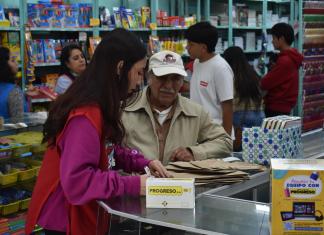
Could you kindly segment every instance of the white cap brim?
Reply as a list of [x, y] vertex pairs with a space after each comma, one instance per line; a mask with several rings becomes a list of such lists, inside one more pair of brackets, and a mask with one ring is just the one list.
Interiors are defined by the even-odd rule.
[[170, 74], [178, 74], [182, 76], [186, 77], [187, 75], [186, 71], [185, 71], [182, 69], [174, 67], [161, 67], [157, 68], [152, 68], [152, 70], [155, 76], [162, 76]]

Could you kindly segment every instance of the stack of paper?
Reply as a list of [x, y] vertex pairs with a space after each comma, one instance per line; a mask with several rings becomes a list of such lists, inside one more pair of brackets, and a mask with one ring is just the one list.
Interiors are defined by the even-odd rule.
[[166, 166], [167, 170], [176, 178], [195, 178], [195, 185], [216, 184], [230, 184], [234, 183], [241, 182], [249, 178], [249, 173], [253, 173], [258, 172], [265, 170], [263, 166], [248, 163], [244, 162], [226, 162], [220, 159], [208, 159], [208, 160], [185, 162], [173, 162]]

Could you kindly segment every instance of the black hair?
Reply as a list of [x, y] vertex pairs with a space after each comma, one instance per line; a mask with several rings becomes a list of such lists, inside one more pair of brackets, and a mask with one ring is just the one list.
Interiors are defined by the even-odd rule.
[[[117, 28], [106, 35], [99, 44], [95, 51], [91, 61], [79, 79], [76, 79], [65, 93], [58, 97], [50, 109], [48, 118], [44, 126], [44, 137], [43, 142], [48, 141], [50, 145], [55, 144], [57, 135], [61, 132], [65, 125], [70, 112], [74, 109], [86, 105], [98, 105], [101, 110], [105, 129], [102, 131], [106, 134], [109, 129], [109, 141], [117, 144], [121, 142], [125, 134], [124, 128], [121, 121], [121, 114], [126, 105], [126, 101], [129, 95], [128, 91], [129, 87], [129, 81], [128, 76], [129, 72], [135, 63], [146, 57], [146, 49], [138, 37], [133, 33], [121, 28]], [[117, 66], [120, 61], [124, 62], [119, 74], [117, 72]]]
[[235, 96], [238, 97], [238, 102], [244, 104], [246, 110], [248, 106], [251, 101], [255, 104], [257, 108], [260, 108], [262, 100], [262, 96], [259, 83], [259, 78], [257, 74], [250, 64], [249, 64], [247, 59], [243, 51], [240, 47], [232, 46], [234, 47], [230, 47], [224, 51], [224, 58], [232, 68], [234, 75], [234, 80]]
[[218, 33], [216, 27], [215, 27], [208, 22], [199, 22], [194, 25], [190, 26], [185, 32], [185, 38], [188, 40], [193, 42], [205, 44], [209, 53], [214, 52], [218, 39]]
[[283, 37], [286, 43], [290, 46], [294, 41], [294, 31], [291, 25], [290, 25], [286, 23], [276, 23], [271, 29], [271, 34], [275, 36], [279, 39], [279, 38]]
[[17, 74], [14, 74], [8, 63], [8, 62], [10, 59], [10, 50], [6, 47], [4, 47], [0, 46], [0, 82], [11, 83], [15, 83], [16, 75]]
[[75, 80], [75, 76], [71, 73], [70, 69], [68, 68], [66, 64], [68, 63], [71, 55], [71, 52], [76, 49], [80, 51], [81, 51], [82, 54], [85, 60], [87, 66], [87, 61], [84, 53], [79, 45], [75, 44], [70, 44], [66, 46], [62, 49], [60, 60], [61, 64], [60, 75], [62, 75], [64, 74], [68, 76], [73, 80]]

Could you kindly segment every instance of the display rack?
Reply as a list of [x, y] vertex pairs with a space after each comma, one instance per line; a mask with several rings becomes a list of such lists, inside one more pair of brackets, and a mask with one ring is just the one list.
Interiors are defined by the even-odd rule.
[[304, 54], [303, 73], [305, 74], [303, 82], [303, 92], [304, 96], [303, 103], [303, 127], [305, 131], [322, 127], [324, 119], [324, 29], [324, 1], [304, 1], [304, 9], [303, 9], [305, 25], [304, 31], [303, 54]]
[[[295, 46], [301, 49], [300, 42], [303, 36], [302, 19], [302, 0], [249, 0], [245, 1], [241, 0], [224, 0], [220, 1], [200, 0], [140, 0], [136, 1], [130, 0], [118, 0], [114, 1], [94, 0], [86, 0], [78, 1], [74, 0], [64, 1], [66, 3], [90, 3], [92, 6], [92, 14], [94, 19], [99, 19], [99, 7], [103, 6], [107, 7], [111, 10], [113, 6], [125, 6], [126, 8], [135, 9], [141, 6], [149, 6], [151, 10], [151, 17], [150, 21], [157, 24], [157, 11], [161, 9], [165, 10], [171, 15], [187, 16], [192, 15], [196, 16], [197, 21], [205, 20], [210, 21], [215, 12], [213, 12], [213, 5], [222, 3], [227, 4], [226, 14], [228, 18], [228, 25], [216, 25], [220, 31], [221, 37], [228, 41], [228, 46], [234, 45], [234, 40], [236, 36], [245, 37], [246, 33], [250, 32], [255, 33], [256, 37], [262, 37], [271, 27], [268, 23], [267, 14], [270, 9], [278, 15], [282, 14], [282, 9], [289, 12], [289, 23], [294, 26], [298, 21], [298, 42]], [[30, 28], [32, 35], [38, 38], [48, 38], [48, 35], [61, 35], [65, 33], [72, 34], [74, 38], [77, 38], [79, 32], [86, 32], [88, 35], [99, 36], [112, 29], [96, 26], [89, 28]], [[245, 4], [252, 8], [257, 10], [262, 16], [261, 24], [253, 26], [238, 26], [234, 24], [232, 15], [237, 3]], [[19, 7], [20, 19], [20, 27], [0, 27], [0, 31], [20, 31], [20, 48], [24, 48], [24, 35], [26, 30], [27, 16], [27, 3], [36, 3], [36, 0], [0, 0], [0, 5], [13, 7], [11, 6]], [[135, 32], [147, 39], [149, 35], [172, 35], [173, 31], [181, 34], [187, 27], [158, 27], [152, 28], [129, 29]], [[260, 48], [256, 47], [255, 49], [251, 48], [245, 50], [246, 54], [253, 60], [257, 59], [261, 54]], [[299, 95], [299, 99], [295, 114], [302, 115], [302, 94], [303, 88], [300, 86]], [[36, 65], [36, 73], [49, 66], [54, 67], [59, 65], [59, 63], [42, 63]], [[25, 76], [23, 72], [22, 81], [22, 88], [25, 89]], [[21, 58], [24, 58], [24, 50], [21, 50]], [[300, 79], [300, 85], [304, 83], [302, 77]], [[267, 44], [271, 45], [270, 40]]]

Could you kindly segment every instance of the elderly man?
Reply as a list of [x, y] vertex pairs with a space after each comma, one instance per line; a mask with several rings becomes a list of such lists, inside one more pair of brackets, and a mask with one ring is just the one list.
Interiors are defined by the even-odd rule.
[[147, 158], [158, 159], [165, 164], [171, 161], [181, 161], [200, 160], [210, 158], [220, 158], [228, 156], [232, 150], [232, 141], [229, 135], [225, 131], [222, 126], [213, 123], [211, 118], [207, 112], [201, 106], [178, 94], [186, 75], [181, 56], [171, 51], [163, 51], [153, 55], [150, 59], [149, 64], [149, 86], [145, 88], [136, 102], [126, 108], [123, 114], [122, 120], [126, 131], [125, 144], [142, 152]]

